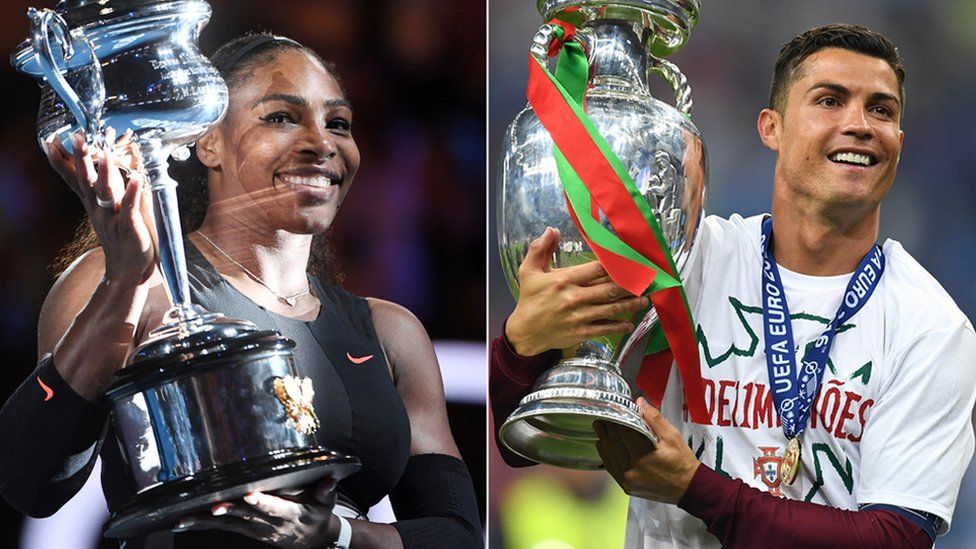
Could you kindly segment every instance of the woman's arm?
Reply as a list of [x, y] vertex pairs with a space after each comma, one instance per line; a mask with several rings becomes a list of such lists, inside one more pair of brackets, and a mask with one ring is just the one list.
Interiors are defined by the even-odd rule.
[[77, 260], [54, 285], [41, 310], [38, 333], [39, 359], [51, 354], [59, 374], [74, 392], [89, 402], [96, 403], [111, 381], [112, 375], [124, 366], [126, 357], [133, 347], [136, 329], [146, 305], [150, 283], [144, 284], [111, 280], [104, 276], [104, 255], [100, 247], [88, 252]]
[[[96, 402], [115, 371], [123, 366], [148, 295], [154, 252], [146, 220], [148, 201], [141, 179], [134, 178], [125, 189], [111, 156], [88, 150], [76, 140], [75, 154], [69, 157], [59, 145], [49, 147], [49, 160], [83, 201], [102, 243], [107, 245], [108, 253], [96, 248], [79, 258], [56, 282], [42, 307], [38, 339], [40, 365], [6, 402], [0, 414], [0, 492], [13, 507], [33, 516], [51, 515], [81, 487], [91, 470], [104, 427], [107, 410]], [[115, 208], [97, 206], [96, 193], [105, 201], [113, 200]], [[97, 171], [93, 163], [94, 155], [101, 161]]]
[[483, 539], [472, 480], [460, 458], [448, 421], [442, 381], [436, 355], [425, 329], [413, 314], [402, 307], [386, 301], [371, 299], [369, 303], [375, 327], [393, 370], [394, 382], [406, 408], [411, 428], [411, 455], [404, 473], [391, 495], [391, 502], [400, 521], [390, 525], [352, 521], [353, 531], [352, 548], [438, 547], [461, 548], [483, 546]]
[[407, 411], [411, 432], [410, 454], [415, 455], [431, 453], [445, 454], [460, 459], [460, 455], [453, 438], [447, 416], [445, 398], [440, 370], [433, 346], [423, 326], [413, 314], [403, 307], [388, 301], [370, 298], [368, 302], [376, 331], [391, 366], [395, 385]]
[[147, 292], [144, 288], [112, 283], [102, 278], [103, 260], [100, 250], [93, 250], [78, 260], [57, 282], [42, 306], [38, 344], [40, 365], [7, 401], [0, 413], [0, 491], [11, 505], [28, 515], [46, 516], [56, 512], [83, 484], [92, 469], [107, 416], [107, 409], [97, 400], [114, 372], [123, 365], [132, 341], [132, 335]]

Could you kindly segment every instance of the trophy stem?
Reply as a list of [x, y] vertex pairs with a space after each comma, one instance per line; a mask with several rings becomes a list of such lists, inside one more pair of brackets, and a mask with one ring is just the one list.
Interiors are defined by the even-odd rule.
[[578, 30], [578, 36], [584, 43], [588, 53], [591, 70], [589, 86], [603, 91], [646, 96], [650, 94], [648, 84], [648, 56], [647, 47], [643, 35], [647, 27], [632, 22], [613, 19], [598, 18], [588, 22]]
[[155, 224], [157, 236], [159, 264], [168, 294], [173, 304], [166, 316], [171, 320], [186, 322], [199, 316], [198, 312], [191, 302], [190, 298], [182, 231], [176, 191], [177, 182], [168, 175], [168, 162], [169, 148], [164, 149], [159, 141], [148, 139], [143, 142], [142, 151], [153, 196]]

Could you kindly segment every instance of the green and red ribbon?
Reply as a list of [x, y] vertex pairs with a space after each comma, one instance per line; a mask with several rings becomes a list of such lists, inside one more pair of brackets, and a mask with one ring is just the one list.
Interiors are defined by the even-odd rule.
[[[553, 151], [571, 215], [582, 236], [612, 280], [636, 296], [649, 294], [660, 320], [660, 329], [652, 332], [646, 355], [637, 377], [638, 388], [656, 405], [660, 405], [668, 379], [672, 361], [676, 360], [683, 383], [687, 408], [692, 422], [706, 424], [710, 422], [705, 405], [698, 350], [691, 313], [670, 252], [653, 212], [640, 193], [625, 167], [585, 113], [584, 99], [588, 77], [588, 64], [582, 46], [571, 40], [576, 28], [566, 22], [555, 20], [556, 37], [548, 52], [550, 58], [561, 52], [554, 76], [545, 65], [530, 54], [527, 95], [530, 105], [554, 141]], [[600, 211], [604, 214], [613, 230], [607, 229], [600, 221]]]

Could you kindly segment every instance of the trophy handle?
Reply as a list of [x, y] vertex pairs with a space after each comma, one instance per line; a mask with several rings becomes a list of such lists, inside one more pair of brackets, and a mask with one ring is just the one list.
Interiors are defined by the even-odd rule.
[[648, 74], [656, 73], [660, 75], [670, 84], [674, 91], [675, 97], [675, 108], [683, 114], [690, 118], [693, 106], [693, 101], [691, 97], [691, 88], [686, 77], [675, 64], [665, 59], [659, 59], [649, 55], [649, 63]]
[[541, 63], [546, 64], [548, 59], [548, 52], [552, 44], [556, 37], [556, 31], [557, 25], [548, 23], [539, 26], [539, 29], [533, 38], [533, 42], [530, 48], [530, 53]]
[[[47, 82], [54, 90], [72, 113], [81, 127], [85, 130], [87, 143], [91, 144], [101, 140], [102, 122], [97, 112], [91, 112], [74, 88], [68, 83], [61, 71], [67, 71], [66, 64], [76, 53], [67, 24], [59, 14], [49, 9], [38, 10], [32, 7], [28, 11], [28, 17], [32, 20], [31, 41], [35, 58]], [[78, 39], [88, 48], [91, 59], [89, 67], [91, 75], [90, 84], [95, 96], [95, 110], [97, 111], [104, 101], [105, 96], [101, 68], [95, 55], [93, 46], [84, 34], [79, 33]], [[51, 42], [52, 34], [60, 49], [60, 56], [55, 56]]]

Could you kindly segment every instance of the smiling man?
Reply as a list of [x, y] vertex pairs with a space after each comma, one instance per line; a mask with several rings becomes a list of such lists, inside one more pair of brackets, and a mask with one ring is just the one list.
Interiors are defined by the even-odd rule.
[[[776, 155], [772, 216], [707, 218], [685, 282], [698, 331], [710, 425], [688, 423], [676, 374], [657, 408], [639, 400], [645, 420], [660, 439], [656, 449], [629, 431], [598, 423], [600, 453], [608, 471], [631, 496], [626, 547], [931, 547], [936, 536], [948, 531], [963, 474], [973, 454], [974, 440], [971, 418], [976, 390], [976, 332], [942, 287], [895, 240], [877, 244], [880, 204], [894, 180], [903, 140], [904, 71], [896, 48], [883, 36], [861, 26], [837, 24], [813, 29], [798, 36], [782, 49], [774, 71], [769, 107], [758, 116], [759, 137]], [[566, 346], [567, 318], [586, 318], [579, 329], [620, 329], [604, 315], [583, 313], [641, 306], [643, 298], [621, 297], [621, 291], [586, 292], [601, 275], [590, 266], [550, 270], [547, 261], [559, 237], [550, 230], [536, 241], [520, 272], [522, 293], [501, 337], [493, 344], [491, 390], [496, 427], [554, 355], [540, 351]], [[516, 456], [506, 455], [512, 465], [526, 464]]]

